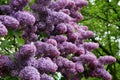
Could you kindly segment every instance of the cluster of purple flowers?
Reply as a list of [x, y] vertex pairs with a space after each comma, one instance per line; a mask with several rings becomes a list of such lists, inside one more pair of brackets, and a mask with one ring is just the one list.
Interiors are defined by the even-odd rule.
[[97, 57], [91, 52], [93, 49], [97, 49], [100, 45], [98, 43], [90, 42], [85, 42], [84, 40], [94, 36], [93, 32], [88, 30], [87, 26], [77, 25], [78, 21], [83, 19], [82, 13], [78, 12], [89, 3], [85, 0], [35, 0], [35, 3], [34, 3], [30, 6], [32, 10], [33, 13], [26, 11], [24, 11], [24, 7], [31, 1], [29, 0], [10, 0], [10, 4], [8, 5], [1, 5], [0, 7], [0, 11], [3, 13], [0, 13], [0, 36], [6, 36], [9, 30], [6, 28], [13, 29], [17, 29], [22, 31], [21, 37], [25, 40], [25, 44], [14, 54], [14, 58], [9, 57], [11, 56], [1, 55], [0, 58], [0, 76], [4, 77], [10, 74], [13, 76], [19, 77], [22, 80], [54, 80], [53, 76], [55, 72], [59, 72], [64, 76], [66, 80], [82, 80], [80, 79], [84, 76], [78, 76], [81, 72], [86, 78], [91, 77], [98, 77], [102, 78], [106, 80], [112, 80], [112, 78], [110, 74], [104, 69], [104, 65], [109, 64], [111, 64], [117, 60], [114, 57], [110, 56], [102, 56], [97, 59]]

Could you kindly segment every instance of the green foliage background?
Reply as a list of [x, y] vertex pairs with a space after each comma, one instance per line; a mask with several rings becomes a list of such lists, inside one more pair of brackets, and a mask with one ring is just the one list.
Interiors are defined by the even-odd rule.
[[[79, 24], [83, 25], [88, 26], [89, 30], [93, 31], [95, 34], [95, 36], [88, 40], [96, 42], [98, 42], [100, 45], [99, 49], [95, 50], [94, 51], [97, 57], [105, 55], [111, 55], [115, 57], [116, 57], [117, 61], [114, 64], [106, 66], [104, 67], [111, 73], [113, 77], [113, 80], [120, 80], [120, 47], [120, 0], [88, 0], [89, 4], [89, 5], [85, 7], [80, 11], [83, 15], [84, 16], [84, 20], [80, 21]], [[9, 32], [7, 36], [5, 38], [1, 37], [0, 40], [0, 54], [7, 54], [12, 56], [14, 52], [16, 52], [20, 46], [24, 44], [24, 40], [20, 37], [21, 32], [16, 30], [16, 31], [9, 30]], [[3, 79], [1, 78], [0, 80], [16, 80], [16, 78], [13, 78], [9, 76]], [[0, 0], [0, 5], [9, 3], [9, 0]], [[60, 80], [59, 77], [58, 73], [54, 76], [55, 80]], [[90, 78], [87, 80], [100, 80], [102, 79], [94, 78]], [[27, 9], [25, 10], [29, 10], [29, 6], [25, 8]], [[35, 0], [31, 0], [32, 3]], [[63, 77], [61, 80], [65, 80]], [[84, 77], [82, 80], [86, 80]]]
[[[104, 55], [111, 55], [115, 57], [116, 57], [117, 61], [117, 62], [111, 65], [106, 66], [106, 69], [112, 74], [113, 78], [113, 80], [120, 80], [120, 47], [119, 49], [120, 43], [120, 0], [87, 0], [89, 1], [89, 5], [88, 6], [83, 8], [81, 12], [83, 14], [84, 18], [84, 20], [80, 21], [80, 24], [88, 26], [90, 30], [91, 30], [95, 33], [95, 37], [94, 37], [89, 40], [95, 41], [93, 42], [98, 42], [100, 45], [98, 50], [94, 51], [94, 52], [98, 57]], [[98, 80], [100, 79], [96, 79], [94, 80]], [[90, 79], [93, 80], [95, 79]]]

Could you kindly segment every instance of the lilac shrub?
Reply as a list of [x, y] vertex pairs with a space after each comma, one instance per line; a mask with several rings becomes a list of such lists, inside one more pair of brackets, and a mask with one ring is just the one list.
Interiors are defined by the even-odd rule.
[[1, 5], [0, 8], [1, 13], [0, 14], [0, 36], [4, 37], [5, 36], [6, 36], [9, 31], [9, 29], [15, 30], [19, 30], [22, 32], [20, 36], [24, 39], [25, 43], [12, 57], [4, 55], [0, 55], [0, 76], [3, 77], [7, 76], [7, 75], [11, 74], [11, 76], [18, 77], [22, 80], [54, 80], [53, 76], [56, 72], [60, 72], [65, 78], [67, 80], [81, 80], [84, 74], [85, 79], [86, 78], [91, 77], [95, 77], [102, 78], [105, 80], [112, 80], [112, 76], [110, 75], [108, 71], [105, 70], [104, 65], [111, 64], [117, 60], [114, 57], [110, 56], [100, 56], [98, 59], [92, 52], [92, 50], [99, 48], [99, 44], [94, 42], [85, 42], [85, 40], [95, 35], [92, 31], [89, 31], [87, 26], [83, 26], [78, 24], [79, 21], [84, 19], [80, 11], [83, 7], [88, 5], [88, 2], [85, 0], [35, 0], [35, 1], [30, 7], [32, 11], [25, 11], [24, 9], [30, 1], [31, 0], [10, 0], [10, 3], [7, 5]]

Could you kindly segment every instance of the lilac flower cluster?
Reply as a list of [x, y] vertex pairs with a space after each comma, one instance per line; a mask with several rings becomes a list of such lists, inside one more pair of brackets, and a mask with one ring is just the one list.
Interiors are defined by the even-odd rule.
[[32, 41], [36, 41], [38, 38], [37, 34], [34, 33], [37, 31], [37, 26], [34, 26], [35, 20], [36, 22], [35, 18], [32, 13], [28, 12], [29, 11], [24, 11], [24, 7], [27, 6], [28, 2], [30, 2], [30, 0], [10, 0], [10, 1], [9, 5], [1, 5], [0, 8], [0, 13], [1, 11], [0, 16], [0, 26], [1, 26], [0, 30], [1, 28], [0, 32], [0, 36], [4, 36], [7, 35], [8, 29], [12, 29], [16, 30], [17, 29], [21, 31], [22, 31], [22, 36], [26, 43], [30, 43]]
[[[80, 25], [77, 24], [79, 20], [82, 20], [83, 18], [82, 14], [79, 11], [89, 3], [85, 0], [35, 0], [35, 3], [34, 3], [30, 6], [32, 10], [33, 13], [27, 12], [29, 11], [24, 11], [24, 7], [27, 5], [30, 0], [10, 0], [10, 4], [8, 5], [1, 5], [0, 7], [0, 11], [2, 11], [2, 13], [0, 13], [0, 36], [6, 36], [8, 32], [7, 28], [21, 30], [22, 32], [21, 36], [25, 41], [25, 43], [14, 55], [13, 61], [10, 56], [1, 55], [0, 58], [0, 76], [5, 76], [9, 74], [13, 76], [19, 77], [22, 80], [54, 80], [53, 76], [55, 72], [59, 72], [64, 76], [66, 80], [80, 80], [84, 76], [79, 76], [80, 73], [84, 75], [86, 78], [91, 77], [97, 77], [102, 78], [106, 80], [112, 80], [112, 76], [104, 69], [104, 65], [109, 64], [111, 64], [117, 60], [114, 57], [110, 56], [102, 56], [97, 59], [97, 58], [91, 51], [98, 48], [99, 44], [98, 43], [90, 42], [85, 42], [84, 40], [94, 36], [93, 32], [88, 30], [88, 27]], [[6, 73], [4, 72], [7, 71]]]

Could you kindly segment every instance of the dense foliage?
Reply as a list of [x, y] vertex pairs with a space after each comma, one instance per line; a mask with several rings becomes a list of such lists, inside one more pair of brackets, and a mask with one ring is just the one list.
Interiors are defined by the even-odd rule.
[[84, 16], [84, 20], [80, 21], [80, 24], [89, 26], [89, 29], [93, 31], [96, 35], [92, 38], [89, 40], [96, 42], [100, 43], [99, 44], [99, 49], [95, 50], [94, 52], [98, 57], [104, 55], [111, 55], [115, 57], [116, 57], [117, 60], [116, 63], [115, 63], [111, 65], [106, 66], [106, 69], [112, 74], [113, 78], [113, 80], [120, 80], [120, 66], [119, 68], [120, 64], [120, 35], [119, 37], [120, 33], [120, 23], [119, 25], [120, 17], [120, 0], [87, 0], [89, 1], [89, 5], [85, 7], [82, 9], [82, 13]]
[[[80, 80], [83, 78], [95, 77], [102, 78], [105, 80], [112, 80], [112, 76], [109, 73], [109, 72], [105, 70], [104, 65], [109, 64], [111, 64], [117, 60], [114, 57], [110, 56], [101, 56], [97, 58], [91, 51], [98, 48], [100, 44], [93, 42], [86, 42], [87, 39], [95, 35], [94, 34], [93, 32], [88, 30], [87, 26], [78, 25], [78, 22], [83, 19], [82, 15], [79, 11], [81, 10], [83, 6], [87, 6], [88, 2], [84, 0], [56, 0], [58, 1], [50, 0], [35, 0], [35, 2], [29, 3], [30, 7], [26, 7], [30, 1], [31, 0], [10, 0], [10, 2], [6, 5], [1, 5], [0, 8], [1, 13], [0, 14], [0, 24], [1, 48], [1, 53], [6, 52], [0, 56], [0, 75], [3, 79], [4, 78], [9, 75], [13, 77], [17, 77], [21, 80], [52, 80], [56, 79], [55, 74], [59, 72], [61, 73], [65, 80]], [[7, 47], [6, 45], [10, 46], [12, 47]], [[24, 11], [26, 10], [24, 9], [28, 10], [30, 11]], [[10, 55], [5, 55], [5, 54], [9, 54]], [[8, 44], [6, 43], [10, 43], [10, 45]]]

